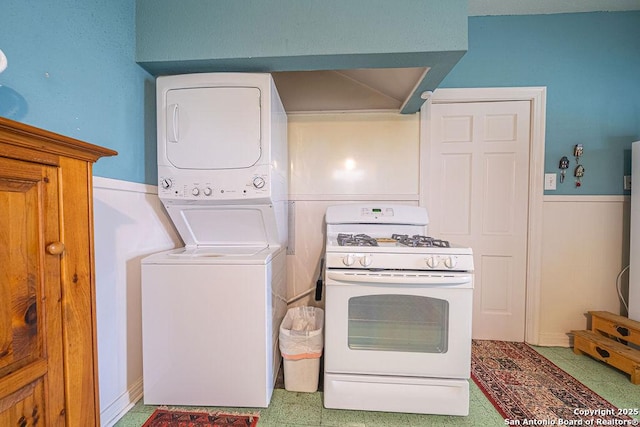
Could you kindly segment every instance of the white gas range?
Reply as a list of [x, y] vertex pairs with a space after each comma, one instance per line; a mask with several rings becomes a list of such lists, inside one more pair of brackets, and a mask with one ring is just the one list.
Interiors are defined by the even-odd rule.
[[401, 205], [376, 205], [346, 204], [328, 207], [326, 214], [327, 231], [325, 276], [326, 306], [324, 404], [328, 408], [458, 415], [467, 415], [469, 406], [468, 381], [470, 373], [472, 295], [473, 289], [473, 255], [471, 249], [427, 236], [428, 217], [425, 208]]

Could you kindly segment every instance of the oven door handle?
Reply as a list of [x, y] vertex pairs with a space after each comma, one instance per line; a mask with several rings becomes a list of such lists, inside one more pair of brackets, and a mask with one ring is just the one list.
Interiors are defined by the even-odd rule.
[[[449, 286], [462, 285], [472, 283], [472, 275], [465, 273], [450, 274], [445, 272], [441, 273], [403, 272], [366, 272], [345, 271], [327, 270], [327, 278], [339, 282], [366, 283], [395, 283], [404, 284], [427, 285]], [[335, 283], [326, 283], [327, 286]]]

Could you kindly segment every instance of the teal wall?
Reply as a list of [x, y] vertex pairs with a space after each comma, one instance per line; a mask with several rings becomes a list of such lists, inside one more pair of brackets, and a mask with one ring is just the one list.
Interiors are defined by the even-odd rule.
[[[447, 51], [465, 51], [467, 46], [467, 0], [404, 0], [400, 1], [378, 0], [190, 0], [137, 0], [137, 61], [144, 63], [214, 59], [244, 66], [248, 58], [255, 62], [261, 58], [275, 63], [279, 71], [318, 69], [328, 69], [334, 66], [348, 68], [372, 65], [358, 62], [360, 58], [380, 54], [406, 54]], [[314, 61], [314, 57], [342, 57], [342, 62], [335, 64]], [[291, 58], [301, 59], [293, 64]]]
[[137, 62], [153, 75], [232, 71], [251, 72], [334, 70], [358, 68], [387, 68], [430, 67], [430, 71], [414, 90], [403, 108], [402, 113], [416, 113], [424, 102], [419, 96], [426, 90], [434, 90], [467, 50], [467, 0], [314, 0], [180, 0], [178, 8], [176, 0], [136, 0]]
[[[469, 50], [443, 81], [439, 87], [482, 87], [547, 86], [545, 172], [559, 172], [558, 166], [560, 158], [566, 155], [570, 160], [570, 173], [563, 184], [558, 184], [556, 191], [546, 191], [545, 194], [619, 195], [630, 192], [623, 191], [623, 176], [630, 173], [630, 150], [632, 141], [640, 140], [640, 12], [617, 12], [519, 16], [469, 17]], [[586, 170], [581, 188], [576, 188], [572, 172], [576, 164], [572, 156], [573, 146], [579, 143], [584, 144], [584, 155], [581, 161]]]
[[[153, 78], [135, 64], [135, 0], [59, 0], [52, 2], [41, 0], [2, 0], [0, 19], [0, 47], [8, 57], [9, 67], [0, 77], [0, 115], [113, 149], [121, 153], [116, 157], [99, 160], [95, 167], [95, 175], [137, 182], [156, 183], [154, 87]], [[630, 172], [630, 143], [640, 137], [640, 12], [599, 13], [469, 18], [469, 50], [442, 83], [441, 87], [547, 86], [546, 172], [556, 172], [561, 155], [570, 156], [574, 144], [583, 143], [585, 147], [583, 162], [586, 172], [582, 187], [576, 190], [570, 178], [551, 194], [622, 194], [622, 176]]]
[[[94, 167], [95, 175], [137, 182], [156, 183], [155, 153], [154, 79], [135, 63], [135, 0], [28, 0], [2, 0], [0, 8], [0, 47], [8, 58], [8, 68], [0, 76], [0, 116], [5, 117], [118, 151], [119, 156], [100, 159]], [[151, 146], [152, 150], [145, 149], [145, 142]]]

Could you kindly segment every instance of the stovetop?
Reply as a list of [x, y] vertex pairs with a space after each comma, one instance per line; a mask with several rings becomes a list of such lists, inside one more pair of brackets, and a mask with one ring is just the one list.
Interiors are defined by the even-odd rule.
[[407, 270], [427, 270], [473, 272], [473, 255], [472, 248], [453, 244], [445, 240], [427, 236], [428, 217], [424, 208], [412, 206], [388, 205], [373, 207], [355, 204], [328, 207], [325, 218], [327, 224], [326, 257], [326, 268], [384, 270], [388, 269]]
[[363, 233], [357, 234], [339, 233], [336, 239], [339, 246], [363, 246], [367, 247], [374, 246], [380, 246], [380, 243], [395, 243], [399, 245], [410, 247], [437, 247], [446, 248], [450, 247], [450, 243], [445, 240], [437, 239], [432, 237], [420, 235], [393, 234], [388, 238], [375, 238]]
[[342, 233], [328, 236], [326, 248], [326, 264], [328, 268], [353, 268], [386, 269], [437, 270], [460, 271], [473, 271], [473, 256], [471, 248], [462, 246], [453, 245], [446, 241], [433, 238], [398, 235], [391, 237], [373, 237], [363, 233], [359, 234]]

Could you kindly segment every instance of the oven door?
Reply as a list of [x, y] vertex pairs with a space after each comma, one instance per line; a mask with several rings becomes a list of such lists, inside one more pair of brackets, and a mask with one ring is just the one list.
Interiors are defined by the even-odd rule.
[[380, 271], [331, 269], [326, 271], [325, 360], [325, 370], [329, 373], [417, 376], [449, 378], [469, 378], [470, 366], [473, 275], [469, 273], [450, 273], [414, 271]]

